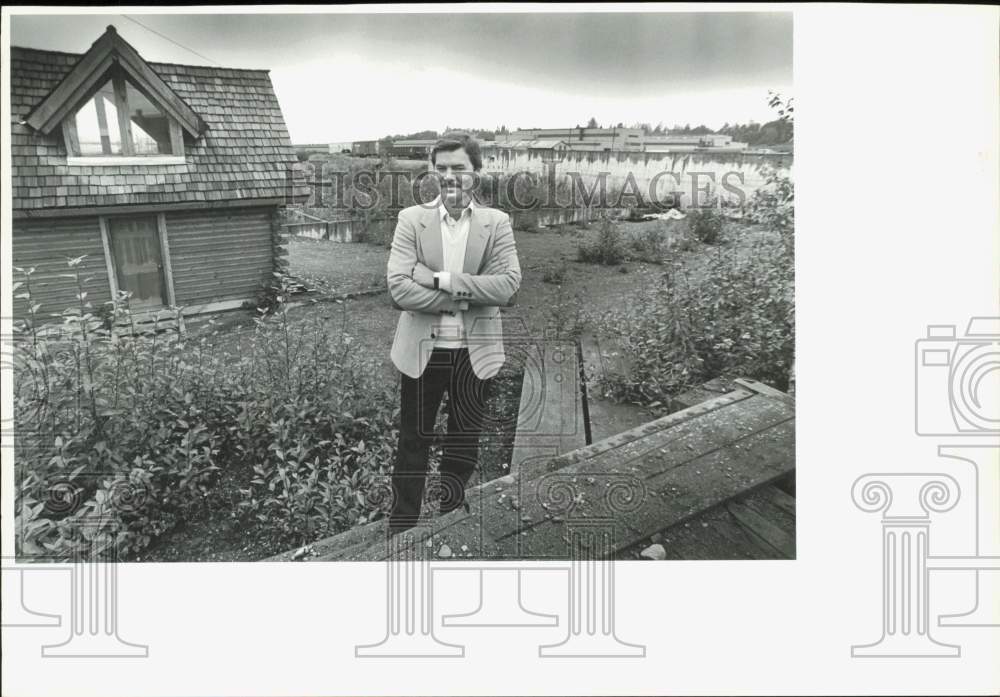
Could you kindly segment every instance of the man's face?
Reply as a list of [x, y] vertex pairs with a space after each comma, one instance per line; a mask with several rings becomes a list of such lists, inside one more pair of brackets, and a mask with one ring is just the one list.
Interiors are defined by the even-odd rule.
[[446, 205], [457, 207], [465, 207], [470, 202], [474, 179], [474, 172], [472, 164], [464, 148], [459, 148], [449, 151], [436, 152], [435, 161], [431, 166], [432, 170], [436, 173], [442, 196]]

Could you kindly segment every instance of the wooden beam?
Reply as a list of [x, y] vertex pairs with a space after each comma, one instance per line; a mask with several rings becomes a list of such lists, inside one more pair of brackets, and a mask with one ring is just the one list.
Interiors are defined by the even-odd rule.
[[108, 155], [112, 154], [106, 113], [103, 94], [98, 91], [93, 98], [96, 109], [102, 152], [103, 154]]
[[154, 101], [166, 112], [178, 120], [181, 126], [196, 138], [207, 128], [207, 124], [185, 103], [174, 92], [149, 66], [133, 48], [126, 42], [118, 37], [115, 47], [121, 65], [126, 68], [153, 93]]
[[171, 146], [171, 153], [176, 156], [184, 156], [184, 149], [183, 132], [178, 122], [169, 116], [166, 116], [169, 122]]
[[[90, 156], [68, 157], [66, 164], [69, 168], [85, 166], [92, 167], [115, 167], [135, 165], [158, 165], [173, 166], [185, 164], [184, 158], [171, 155], [158, 155], [132, 156], [116, 155], [110, 156], [96, 155]], [[71, 169], [69, 174], [73, 174]]]
[[80, 148], [75, 118], [66, 118], [62, 123], [62, 129], [64, 141], [67, 153], [67, 158], [76, 156], [80, 156]]
[[162, 212], [157, 214], [157, 222], [163, 267], [164, 277], [166, 287], [167, 301], [168, 305], [176, 305], [176, 300], [170, 255], [170, 251], [165, 213]]
[[135, 154], [133, 142], [130, 116], [131, 112], [128, 101], [127, 87], [121, 70], [115, 70], [112, 79], [119, 130], [122, 146], [122, 155], [131, 156]]
[[726, 508], [729, 512], [745, 530], [754, 535], [785, 557], [791, 559], [795, 559], [795, 538], [778, 525], [756, 512], [744, 503], [733, 501], [726, 503]]
[[109, 235], [106, 218], [100, 215], [99, 221], [102, 243], [104, 253], [112, 300], [117, 301], [117, 294], [118, 288], [114, 260], [112, 255]]
[[284, 205], [288, 202], [282, 197], [275, 198], [243, 199], [212, 201], [194, 201], [166, 204], [143, 204], [112, 206], [96, 206], [69, 208], [52, 208], [24, 209], [12, 211], [15, 219], [41, 219], [136, 213], [185, 210], [205, 210], [235, 208], [253, 209], [258, 208], [271, 208]]

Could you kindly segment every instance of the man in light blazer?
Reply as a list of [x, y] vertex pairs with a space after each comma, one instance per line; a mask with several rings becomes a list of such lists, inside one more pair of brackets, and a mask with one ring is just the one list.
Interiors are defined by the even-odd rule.
[[476, 465], [487, 387], [505, 361], [500, 306], [513, 305], [522, 278], [510, 217], [504, 212], [477, 204], [471, 193], [482, 162], [478, 141], [463, 132], [443, 135], [430, 152], [430, 167], [440, 184], [441, 195], [431, 203], [412, 206], [400, 211], [387, 266], [388, 289], [394, 307], [401, 310], [391, 350], [391, 359], [401, 374], [401, 412], [398, 451], [392, 477], [393, 499], [388, 528], [392, 535], [415, 525], [419, 517], [428, 466], [428, 449], [444, 391], [449, 393], [449, 413], [441, 463], [441, 513], [446, 513], [464, 504], [464, 489]]

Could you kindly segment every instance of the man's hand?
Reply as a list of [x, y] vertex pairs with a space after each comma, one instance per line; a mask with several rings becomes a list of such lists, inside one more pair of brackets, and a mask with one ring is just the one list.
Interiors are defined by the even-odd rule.
[[425, 288], [434, 289], [434, 281], [433, 272], [430, 268], [419, 262], [418, 261], [413, 270], [412, 280]]

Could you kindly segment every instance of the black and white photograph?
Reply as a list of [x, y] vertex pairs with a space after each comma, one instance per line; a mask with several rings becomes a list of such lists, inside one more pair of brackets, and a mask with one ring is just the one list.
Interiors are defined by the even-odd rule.
[[[401, 552], [427, 529], [438, 559], [570, 559], [574, 520], [605, 521], [600, 555], [617, 559], [794, 559], [794, 112], [790, 13], [424, 15], [287, 15], [117, 16], [13, 18], [11, 60], [14, 321], [26, 368], [15, 375], [19, 554], [91, 555], [115, 546], [119, 560], [135, 561], [376, 560]], [[503, 57], [475, 51], [482, 33], [516, 38]], [[95, 536], [66, 533], [94, 516], [106, 523]], [[387, 109], [368, 109], [365, 85], [377, 85]]]
[[449, 5], [13, 6], [2, 9], [1, 255], [3, 693], [20, 695], [773, 694], [996, 694], [1000, 625], [1000, 118], [1000, 10], [976, 6], [466, 3]]

